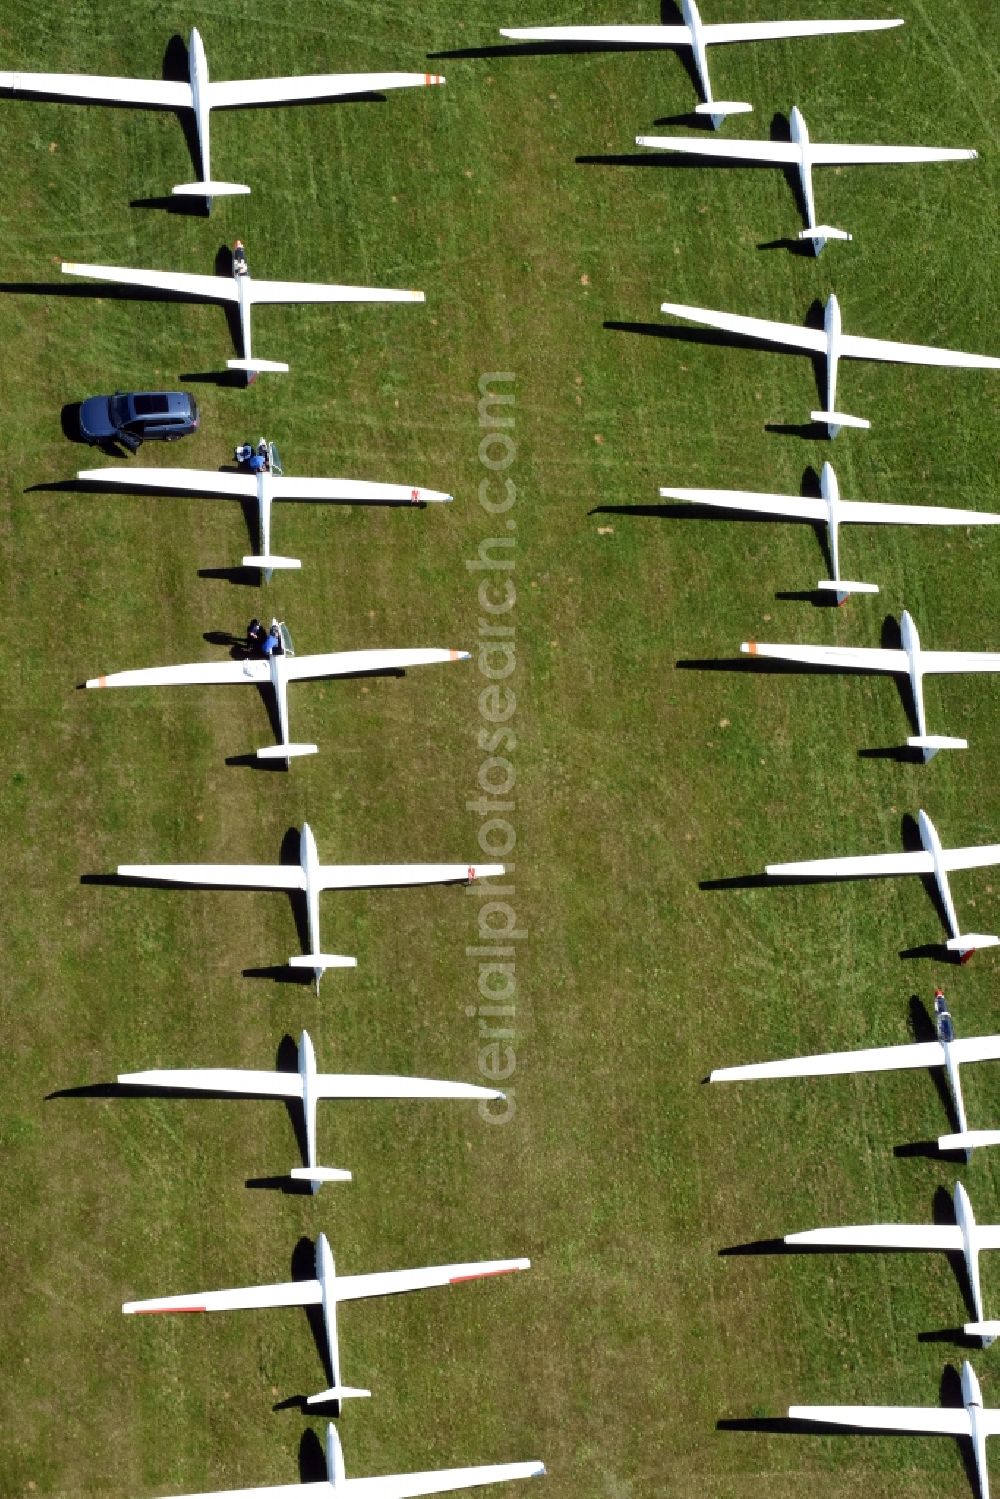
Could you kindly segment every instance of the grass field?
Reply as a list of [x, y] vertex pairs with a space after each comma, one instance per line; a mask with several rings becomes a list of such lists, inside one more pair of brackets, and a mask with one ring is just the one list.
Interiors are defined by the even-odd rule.
[[[766, 427], [805, 422], [816, 391], [808, 361], [649, 332], [665, 298], [796, 321], [835, 288], [851, 331], [997, 353], [997, 74], [992, 4], [718, 0], [711, 17], [904, 14], [902, 31], [715, 51], [716, 93], [756, 105], [729, 134], [758, 134], [797, 101], [817, 138], [976, 146], [978, 164], [820, 173], [820, 216], [855, 233], [816, 261], [760, 245], [798, 230], [797, 206], [780, 172], [580, 161], [631, 154], [634, 135], [691, 108], [688, 73], [673, 54], [446, 56], [494, 45], [499, 25], [562, 20], [657, 20], [655, 3], [541, 6], [208, 0], [198, 6], [8, 0], [0, 26], [5, 67], [161, 76], [168, 43], [198, 24], [215, 78], [385, 67], [444, 71], [448, 87], [366, 102], [213, 116], [214, 175], [252, 183], [253, 197], [217, 201], [210, 219], [131, 205], [193, 178], [184, 134], [173, 114], [21, 101], [0, 103], [5, 755], [0, 790], [6, 861], [2, 1073], [3, 1259], [0, 1496], [119, 1499], [311, 1478], [323, 1425], [285, 1401], [320, 1387], [321, 1367], [301, 1312], [125, 1321], [123, 1299], [285, 1278], [297, 1241], [324, 1229], [345, 1272], [513, 1254], [533, 1256], [529, 1276], [347, 1309], [340, 1320], [345, 1379], [375, 1390], [340, 1421], [349, 1474], [543, 1457], [549, 1499], [823, 1494], [833, 1499], [966, 1495], [970, 1484], [956, 1443], [717, 1430], [718, 1421], [781, 1415], [791, 1401], [933, 1402], [960, 1344], [919, 1337], [965, 1320], [961, 1286], [943, 1256], [720, 1257], [720, 1248], [824, 1223], [927, 1219], [957, 1168], [892, 1148], [940, 1134], [945, 1116], [931, 1078], [919, 1075], [708, 1091], [700, 1081], [715, 1064], [907, 1039], [911, 1002], [944, 981], [962, 1034], [997, 1030], [994, 956], [960, 970], [898, 954], [940, 935], [920, 882], [707, 891], [698, 882], [759, 871], [767, 861], [897, 847], [902, 817], [925, 806], [948, 844], [997, 839], [997, 691], [987, 678], [930, 681], [931, 726], [971, 742], [926, 768], [857, 754], [908, 732], [893, 682], [700, 671], [677, 663], [731, 656], [746, 637], [877, 644], [885, 615], [909, 608], [929, 647], [1000, 647], [998, 538], [983, 532], [847, 531], [844, 570], [883, 589], [839, 612], [777, 595], [810, 590], [826, 564], [809, 528], [643, 516], [661, 483], [789, 491], [832, 456], [846, 496], [996, 508], [997, 383], [991, 376], [847, 364], [839, 400], [874, 424], [831, 445]], [[274, 612], [287, 619], [299, 650], [480, 642], [478, 548], [492, 536], [515, 537], [514, 891], [518, 944], [513, 1120], [491, 1128], [465, 1105], [328, 1105], [320, 1111], [320, 1157], [356, 1175], [310, 1199], [243, 1185], [298, 1162], [293, 1130], [280, 1104], [48, 1096], [152, 1065], [270, 1065], [282, 1040], [308, 1026], [325, 1068], [478, 1077], [477, 896], [456, 889], [324, 896], [323, 941], [360, 965], [311, 989], [242, 975], [297, 951], [295, 920], [280, 895], [140, 890], [80, 882], [133, 860], [269, 861], [305, 817], [326, 861], [478, 859], [479, 666], [292, 689], [293, 732], [322, 749], [283, 776], [225, 764], [269, 739], [257, 695], [219, 690], [87, 695], [74, 686], [96, 672], [211, 656], [202, 636]], [[423, 511], [287, 505], [276, 510], [275, 547], [305, 564], [264, 591], [215, 576], [250, 548], [238, 505], [59, 490], [93, 456], [63, 436], [60, 408], [100, 389], [190, 387], [204, 410], [197, 437], [141, 461], [215, 467], [262, 430], [279, 442], [288, 471], [396, 480], [453, 491], [456, 503]], [[254, 351], [292, 366], [245, 391], [181, 376], [220, 369], [233, 349], [219, 308], [129, 300], [61, 284], [60, 259], [205, 270], [240, 235], [255, 275], [423, 287], [427, 307], [259, 309]], [[515, 461], [498, 477], [480, 463], [479, 380], [512, 372]], [[966, 924], [996, 930], [1000, 897], [987, 870], [954, 882]], [[1000, 1212], [996, 1159], [982, 1151], [962, 1175], [981, 1221]], [[968, 1072], [972, 1122], [996, 1121], [997, 1072]], [[477, 502], [480, 480], [515, 482], [514, 531]], [[995, 1351], [973, 1355], [988, 1403], [1000, 1403]], [[985, 1259], [987, 1308], [1000, 1306], [1000, 1267]]]

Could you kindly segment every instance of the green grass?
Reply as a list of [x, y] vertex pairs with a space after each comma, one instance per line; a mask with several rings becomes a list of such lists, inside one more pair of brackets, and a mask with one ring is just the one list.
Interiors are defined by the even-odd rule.
[[[656, 20], [656, 5], [535, 7], [294, 3], [9, 5], [0, 25], [6, 67], [160, 76], [167, 40], [198, 23], [215, 77], [386, 67], [442, 69], [448, 87], [364, 104], [224, 113], [213, 119], [213, 172], [254, 186], [203, 220], [128, 206], [193, 177], [182, 131], [172, 114], [3, 101], [2, 376], [5, 753], [0, 778], [6, 861], [1, 1128], [4, 1191], [0, 1495], [98, 1499], [294, 1481], [304, 1419], [274, 1406], [322, 1377], [303, 1317], [295, 1312], [126, 1323], [122, 1299], [284, 1277], [297, 1239], [325, 1230], [344, 1271], [528, 1252], [530, 1276], [347, 1310], [341, 1321], [345, 1378], [376, 1391], [341, 1418], [349, 1473], [542, 1456], [551, 1496], [721, 1495], [966, 1495], [969, 1484], [955, 1443], [717, 1432], [718, 1419], [780, 1414], [791, 1401], [933, 1402], [954, 1345], [917, 1340], [964, 1317], [956, 1277], [938, 1257], [719, 1258], [720, 1247], [827, 1222], [921, 1221], [955, 1172], [937, 1160], [893, 1158], [892, 1145], [940, 1133], [942, 1106], [925, 1075], [707, 1092], [699, 1081], [714, 1064], [906, 1039], [908, 999], [944, 979], [963, 1033], [997, 1030], [991, 956], [959, 971], [897, 955], [939, 932], [918, 882], [703, 892], [699, 880], [760, 870], [767, 860], [895, 847], [902, 815], [925, 805], [948, 843], [995, 840], [997, 697], [988, 679], [930, 683], [930, 722], [972, 745], [925, 768], [857, 757], [858, 747], [898, 743], [906, 723], [892, 683], [678, 670], [677, 661], [729, 656], [746, 637], [877, 643], [884, 614], [910, 608], [929, 646], [998, 645], [997, 540], [987, 534], [847, 531], [844, 570], [883, 589], [838, 613], [774, 596], [812, 586], [826, 565], [809, 529], [592, 513], [597, 507], [654, 504], [659, 483], [799, 491], [803, 470], [833, 457], [845, 495], [995, 507], [996, 384], [989, 376], [847, 364], [839, 399], [874, 424], [829, 446], [766, 432], [766, 422], [802, 422], [816, 399], [808, 361], [606, 329], [605, 322], [656, 323], [665, 298], [795, 320], [835, 288], [851, 330], [996, 353], [997, 122], [992, 7], [984, 0], [906, 7], [902, 32], [716, 51], [712, 73], [719, 96], [754, 100], [749, 135], [797, 101], [817, 138], [974, 145], [977, 165], [818, 174], [822, 216], [856, 235], [814, 261], [755, 247], [799, 227], [780, 173], [589, 165], [693, 102], [684, 66], [670, 54], [427, 59], [428, 54], [493, 43], [497, 26], [535, 20]], [[353, 1168], [355, 1182], [303, 1200], [242, 1185], [295, 1163], [295, 1138], [278, 1104], [45, 1098], [146, 1065], [269, 1064], [282, 1037], [309, 1026], [323, 1067], [476, 1077], [476, 900], [455, 889], [324, 897], [323, 940], [360, 964], [310, 990], [240, 977], [295, 950], [295, 926], [283, 897], [81, 886], [79, 876], [137, 860], [267, 860], [306, 817], [327, 860], [475, 858], [480, 676], [475, 667], [293, 689], [294, 733], [322, 747], [285, 777], [226, 766], [268, 735], [256, 695], [194, 690], [91, 698], [73, 686], [95, 672], [208, 655], [200, 636], [272, 610], [288, 619], [300, 651], [430, 643], [475, 649], [480, 616], [470, 559], [503, 525], [479, 508], [479, 376], [516, 372], [516, 910], [529, 935], [518, 951], [516, 1119], [492, 1130], [460, 1105], [327, 1105], [320, 1114], [321, 1159]], [[394, 479], [453, 491], [447, 511], [279, 507], [274, 545], [305, 564], [264, 592], [198, 576], [247, 550], [240, 509], [227, 502], [45, 491], [92, 460], [60, 432], [60, 406], [102, 389], [165, 385], [232, 353], [220, 309], [26, 292], [68, 259], [205, 270], [238, 234], [257, 275], [422, 286], [426, 308], [260, 309], [254, 348], [293, 367], [242, 392], [199, 383], [200, 435], [143, 461], [213, 467], [262, 429], [279, 442], [289, 471]], [[955, 881], [962, 918], [990, 931], [997, 907], [989, 871]], [[985, 1222], [998, 1212], [995, 1162], [983, 1152], [962, 1175]], [[848, 0], [798, 9], [728, 0], [726, 17], [859, 12]], [[972, 1120], [995, 1118], [1000, 1090], [987, 1067], [967, 1077]], [[987, 1401], [1000, 1399], [989, 1356], [978, 1356]], [[987, 1257], [983, 1288], [995, 1308], [1000, 1274]]]

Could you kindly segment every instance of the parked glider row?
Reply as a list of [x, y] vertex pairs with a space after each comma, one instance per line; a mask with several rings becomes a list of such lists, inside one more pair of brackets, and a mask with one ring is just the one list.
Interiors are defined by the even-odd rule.
[[[197, 28], [191, 30], [188, 50], [189, 82], [183, 82], [51, 73], [0, 72], [0, 92], [43, 96], [86, 102], [194, 111], [201, 178], [197, 182], [174, 187], [172, 193], [203, 198], [210, 208], [214, 196], [250, 193], [249, 186], [212, 179], [209, 156], [209, 117], [212, 109], [378, 95], [386, 90], [444, 84], [441, 75], [398, 72], [321, 75], [211, 83], [204, 46]], [[226, 362], [229, 369], [246, 372], [249, 384], [262, 371], [287, 372], [287, 363], [253, 357], [251, 339], [251, 307], [258, 303], [424, 302], [422, 291], [252, 279], [244, 261], [234, 258], [231, 277], [64, 262], [60, 268], [65, 273], [194, 299], [236, 304], [239, 313], [240, 355]]]
[[[443, 83], [445, 79], [429, 74], [377, 73], [211, 83], [201, 37], [195, 28], [190, 35], [188, 84], [59, 74], [0, 73], [0, 91], [195, 111], [200, 179], [172, 191], [204, 198], [249, 192], [249, 187], [213, 179], [209, 157], [209, 113], [214, 108], [363, 95], [388, 89]], [[350, 1180], [350, 1171], [320, 1165], [317, 1150], [317, 1106], [320, 1099], [447, 1099], [483, 1102], [504, 1097], [496, 1088], [424, 1078], [318, 1072], [312, 1040], [302, 1031], [295, 1072], [225, 1068], [159, 1069], [119, 1075], [119, 1085], [140, 1092], [274, 1097], [301, 1105], [305, 1162], [289, 1175], [315, 1193], [326, 1182]], [[322, 1233], [315, 1244], [315, 1275], [311, 1279], [125, 1303], [124, 1313], [206, 1312], [244, 1307], [316, 1306], [321, 1311], [326, 1388], [305, 1403], [328, 1405], [339, 1415], [343, 1399], [370, 1393], [344, 1384], [341, 1373], [336, 1311], [341, 1302], [446, 1285], [528, 1269], [528, 1259], [492, 1260], [338, 1277], [328, 1242]], [[281, 890], [303, 898], [310, 951], [288, 959], [291, 968], [311, 969], [317, 990], [326, 968], [353, 966], [356, 959], [323, 953], [319, 936], [319, 895], [322, 890], [463, 882], [503, 872], [503, 865], [444, 864], [321, 866], [313, 833], [303, 822], [296, 865], [120, 865], [119, 878], [143, 882]], [[411, 666], [468, 659], [468, 652], [440, 649], [366, 650], [296, 657], [287, 630], [280, 628], [284, 649], [266, 658], [147, 668], [92, 677], [87, 688], [250, 683], [273, 691], [280, 741], [255, 753], [259, 760], [284, 760], [316, 752], [316, 745], [292, 742], [288, 725], [288, 683], [293, 680], [403, 670]], [[267, 460], [257, 474], [156, 469], [83, 471], [79, 478], [99, 485], [212, 494], [257, 501], [259, 552], [243, 559], [269, 582], [274, 569], [298, 569], [300, 561], [274, 553], [269, 535], [274, 499], [421, 504], [448, 501], [452, 496], [422, 488], [345, 480], [284, 477], [274, 444], [261, 442]], [[237, 304], [241, 347], [228, 368], [245, 372], [249, 383], [261, 370], [287, 371], [288, 365], [253, 356], [250, 312], [255, 303], [424, 301], [423, 292], [251, 279], [241, 242], [236, 241], [230, 278], [87, 264], [63, 264], [63, 272], [203, 300]], [[353, 1494], [359, 1499], [407, 1499], [532, 1477], [545, 1472], [542, 1462], [507, 1463], [348, 1480], [338, 1433], [331, 1423], [326, 1430], [326, 1481], [229, 1492], [234, 1495]], [[222, 1499], [216, 1493], [191, 1499]]]
[[[937, 1041], [793, 1058], [717, 1069], [710, 1074], [710, 1083], [865, 1073], [928, 1067], [943, 1067], [957, 1131], [940, 1137], [936, 1143], [940, 1151], [963, 1151], [968, 1162], [975, 1147], [1000, 1144], [1000, 1130], [969, 1129], [959, 1073], [962, 1063], [1000, 1059], [1000, 1035], [956, 1039], [951, 1015], [941, 990], [934, 995]], [[953, 1192], [954, 1224], [901, 1225], [881, 1224], [823, 1228], [785, 1235], [783, 1242], [793, 1249], [925, 1250], [962, 1255], [973, 1319], [963, 1325], [963, 1333], [989, 1347], [1000, 1334], [1000, 1320], [985, 1315], [979, 1265], [980, 1252], [1000, 1248], [1000, 1225], [978, 1225], [966, 1189], [957, 1182]], [[979, 1384], [971, 1363], [964, 1361], [961, 1376], [962, 1406], [937, 1408], [861, 1405], [793, 1405], [788, 1408], [789, 1419], [875, 1430], [950, 1435], [971, 1440], [979, 1499], [990, 1499], [984, 1438], [1000, 1433], [1000, 1410], [984, 1408]]]
[[[811, 421], [825, 425], [832, 440], [843, 426], [868, 429], [870, 421], [836, 410], [836, 389], [839, 360], [853, 358], [960, 368], [1000, 368], [1000, 358], [843, 333], [837, 296], [831, 294], [826, 304], [823, 330], [671, 302], [661, 303], [661, 312], [744, 338], [820, 357], [825, 362], [827, 398], [825, 408], [811, 413]], [[696, 114], [709, 116], [716, 130], [729, 114], [751, 112], [751, 104], [714, 101], [708, 76], [707, 47], [716, 43], [875, 30], [902, 25], [902, 20], [773, 22], [705, 25], [694, 0], [679, 0], [685, 25], [578, 25], [505, 29], [500, 34], [522, 42], [566, 43], [598, 47], [677, 47], [690, 49], [705, 101], [696, 106]], [[819, 255], [828, 239], [851, 239], [845, 231], [817, 222], [812, 179], [814, 165], [914, 163], [976, 158], [974, 149], [812, 143], [802, 112], [794, 105], [789, 115], [789, 142], [705, 141], [696, 137], [636, 136], [636, 143], [651, 149], [721, 159], [773, 164], [798, 169], [807, 227], [798, 235]]]
[[[695, 0], [679, 0], [685, 25], [575, 25], [501, 30], [501, 35], [524, 42], [568, 43], [588, 47], [674, 47], [690, 51], [704, 100], [695, 107], [695, 114], [710, 117], [713, 128], [718, 129], [730, 114], [753, 112], [749, 103], [725, 103], [714, 100], [708, 74], [707, 48], [711, 44], [885, 29], [902, 25], [902, 20], [868, 21], [822, 21], [707, 24], [702, 21]], [[807, 227], [797, 235], [819, 256], [828, 239], [851, 240], [848, 232], [817, 222], [812, 176], [815, 165], [910, 164], [977, 158], [975, 149], [909, 146], [813, 143], [800, 109], [794, 104], [789, 112], [789, 141], [706, 140], [700, 137], [638, 135], [635, 144], [654, 150], [701, 157], [714, 161], [768, 164], [797, 169]]]
[[[1000, 358], [844, 333], [838, 297], [828, 296], [822, 329], [665, 301], [662, 313], [749, 341], [805, 353], [823, 363], [826, 403], [809, 416], [834, 439], [842, 427], [868, 429], [870, 421], [838, 410], [837, 385], [840, 361], [849, 358], [952, 368], [1000, 369]], [[636, 135], [637, 146], [718, 161], [770, 164], [797, 171], [806, 224], [798, 235], [818, 256], [829, 239], [850, 240], [850, 233], [818, 221], [812, 171], [822, 165], [909, 164], [976, 158], [974, 150], [915, 146], [827, 144], [813, 141], [800, 108], [791, 107], [788, 141], [707, 141], [697, 137]], [[841, 578], [838, 529], [845, 522], [939, 525], [997, 524], [1000, 515], [902, 504], [877, 505], [841, 500], [834, 470], [824, 463], [818, 498], [690, 488], [662, 488], [661, 496], [695, 504], [817, 523], [825, 527], [832, 578], [817, 585], [842, 603], [853, 593], [876, 593], [877, 585]], [[749, 112], [751, 105], [716, 101], [708, 75], [707, 48], [716, 43], [895, 26], [901, 22], [822, 22], [704, 25], [694, 0], [679, 0], [684, 26], [568, 26], [507, 29], [502, 34], [520, 41], [604, 47], [672, 46], [689, 49], [703, 98], [695, 110], [719, 129], [728, 114]], [[943, 1066], [958, 1128], [938, 1141], [941, 1150], [964, 1149], [968, 1158], [975, 1145], [1000, 1142], [1000, 1131], [969, 1129], [959, 1078], [961, 1062], [1000, 1057], [1000, 1036], [956, 1040], [943, 994], [935, 997], [938, 1040], [928, 1043], [809, 1057], [717, 1070], [712, 1081], [928, 1066]], [[820, 646], [743, 643], [744, 653], [806, 667], [887, 673], [908, 678], [916, 731], [906, 742], [927, 762], [941, 749], [967, 747], [964, 739], [928, 734], [922, 680], [930, 672], [1000, 671], [1000, 653], [923, 651], [912, 616], [902, 611], [899, 649], [859, 649]], [[979, 1269], [980, 1251], [1000, 1247], [1000, 1226], [978, 1226], [965, 1187], [954, 1185], [954, 1225], [874, 1225], [814, 1230], [785, 1237], [789, 1247], [919, 1249], [963, 1254], [974, 1319], [963, 1330], [988, 1345], [1000, 1332], [1000, 1322], [985, 1316]], [[1000, 845], [945, 850], [929, 817], [919, 812], [920, 851], [767, 865], [767, 877], [814, 879], [916, 874], [933, 879], [949, 932], [946, 948], [964, 960], [976, 947], [998, 945], [998, 936], [962, 933], [948, 881], [951, 871], [1000, 863]], [[962, 1408], [955, 1409], [870, 1406], [792, 1406], [789, 1418], [863, 1428], [951, 1434], [970, 1439], [981, 1499], [989, 1499], [985, 1437], [1000, 1430], [1000, 1410], [985, 1410], [976, 1374], [967, 1360], [962, 1368]]]

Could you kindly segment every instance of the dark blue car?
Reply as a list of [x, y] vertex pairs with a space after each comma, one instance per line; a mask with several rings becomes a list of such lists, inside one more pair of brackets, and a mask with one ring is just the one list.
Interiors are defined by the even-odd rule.
[[174, 440], [197, 431], [200, 419], [196, 402], [185, 392], [148, 392], [128, 393], [118, 392], [113, 395], [90, 398], [81, 403], [79, 413], [80, 434], [84, 441], [98, 445], [118, 442], [133, 451], [145, 440]]

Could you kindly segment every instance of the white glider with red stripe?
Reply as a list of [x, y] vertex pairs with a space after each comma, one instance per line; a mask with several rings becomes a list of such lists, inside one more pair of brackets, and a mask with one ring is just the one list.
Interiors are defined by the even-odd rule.
[[189, 82], [80, 74], [0, 72], [0, 91], [60, 97], [75, 101], [194, 111], [201, 180], [172, 188], [174, 194], [205, 197], [210, 208], [213, 196], [249, 194], [249, 186], [211, 179], [209, 114], [212, 109], [257, 106], [364, 95], [402, 88], [444, 84], [442, 76], [413, 72], [333, 74], [211, 82], [204, 45], [196, 27], [191, 30], [188, 51]]
[[400, 887], [444, 883], [467, 883], [505, 873], [503, 864], [450, 864], [320, 865], [315, 838], [308, 824], [303, 822], [299, 843], [299, 864], [293, 865], [202, 864], [154, 864], [118, 865], [117, 874], [124, 879], [196, 886], [279, 890], [304, 892], [309, 936], [310, 952], [289, 958], [289, 967], [313, 969], [317, 994], [323, 972], [330, 967], [356, 967], [356, 958], [322, 953], [319, 943], [319, 895], [322, 890]]
[[351, 1171], [317, 1165], [317, 1102], [321, 1099], [373, 1100], [378, 1099], [454, 1099], [487, 1101], [505, 1098], [503, 1092], [473, 1084], [377, 1074], [326, 1074], [317, 1072], [314, 1046], [308, 1033], [301, 1032], [296, 1072], [232, 1068], [154, 1069], [118, 1075], [118, 1083], [130, 1087], [175, 1091], [300, 1100], [304, 1111], [306, 1167], [292, 1169], [289, 1174], [292, 1180], [308, 1182], [314, 1194], [324, 1182], [351, 1180]]
[[373, 672], [400, 671], [416, 666], [469, 659], [469, 653], [445, 648], [405, 648], [392, 650], [376, 649], [297, 656], [287, 652], [275, 652], [266, 660], [235, 660], [122, 671], [90, 679], [85, 684], [88, 689], [181, 685], [232, 685], [247, 683], [260, 687], [270, 685], [274, 693], [280, 731], [279, 744], [256, 750], [257, 759], [284, 760], [287, 767], [292, 757], [316, 753], [317, 745], [290, 742], [288, 725], [288, 682], [298, 680], [355, 675]]
[[752, 112], [750, 103], [716, 101], [713, 96], [708, 70], [707, 47], [718, 44], [871, 31], [903, 25], [902, 19], [876, 20], [818, 20], [721, 23], [704, 24], [695, 0], [679, 0], [684, 25], [567, 25], [503, 29], [500, 34], [513, 40], [568, 42], [609, 46], [659, 46], [690, 49], [704, 101], [696, 106], [695, 113], [710, 116], [713, 127], [718, 129], [728, 114]]
[[[300, 569], [300, 560], [271, 553], [271, 511], [274, 500], [363, 504], [418, 505], [452, 502], [451, 494], [416, 486], [338, 478], [285, 476], [273, 463], [256, 474], [177, 468], [102, 468], [77, 472], [76, 479], [96, 485], [134, 490], [153, 489], [173, 493], [194, 493], [257, 502], [259, 553], [242, 557], [242, 566], [260, 569], [268, 583], [275, 569]], [[270, 455], [275, 456], [274, 444], [268, 444]]]
[[329, 1389], [307, 1398], [307, 1404], [334, 1403], [338, 1411], [341, 1399], [368, 1396], [370, 1391], [344, 1386], [341, 1375], [337, 1322], [337, 1305], [342, 1302], [465, 1283], [469, 1281], [503, 1275], [531, 1268], [527, 1258], [462, 1263], [424, 1268], [345, 1276], [338, 1275], [326, 1235], [319, 1233], [315, 1248], [315, 1279], [273, 1285], [197, 1293], [124, 1303], [122, 1311], [127, 1314], [194, 1313], [253, 1308], [319, 1305], [321, 1309], [325, 1338], [325, 1360], [333, 1382]]
[[892, 649], [814, 645], [770, 644], [753, 641], [741, 643], [741, 651], [755, 658], [775, 659], [795, 664], [850, 671], [860, 670], [908, 676], [918, 734], [907, 739], [907, 746], [921, 750], [925, 764], [941, 749], [965, 749], [969, 742], [961, 738], [928, 735], [922, 681], [927, 674], [994, 673], [1000, 672], [1000, 652], [927, 651], [922, 648], [916, 626], [908, 612], [903, 609], [900, 620], [901, 649]]

